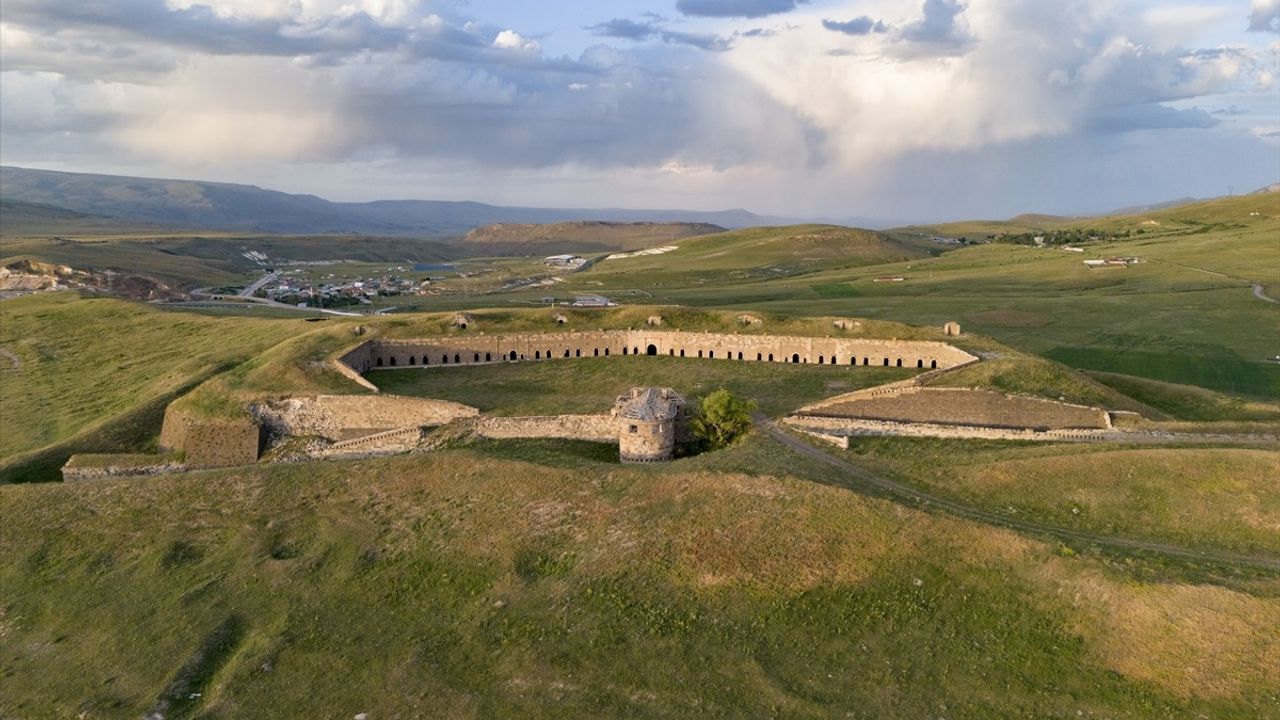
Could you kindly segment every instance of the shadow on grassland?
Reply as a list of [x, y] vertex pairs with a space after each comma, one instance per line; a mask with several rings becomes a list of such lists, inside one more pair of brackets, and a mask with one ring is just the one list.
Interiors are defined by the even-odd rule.
[[1237, 395], [1265, 398], [1280, 397], [1280, 365], [1271, 365], [1260, 361], [1252, 362], [1231, 351], [1219, 347], [1197, 346], [1158, 352], [1095, 348], [1064, 347], [1047, 351], [1045, 357], [1078, 369], [1117, 373], [1181, 384], [1192, 385]]

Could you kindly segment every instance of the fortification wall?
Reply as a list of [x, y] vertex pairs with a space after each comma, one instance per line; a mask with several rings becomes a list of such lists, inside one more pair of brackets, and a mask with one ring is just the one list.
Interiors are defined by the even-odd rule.
[[646, 422], [619, 418], [618, 437], [620, 458], [624, 462], [658, 462], [673, 459], [676, 437], [674, 421]]
[[627, 355], [657, 355], [766, 362], [912, 368], [929, 370], [950, 368], [977, 360], [974, 356], [944, 342], [854, 338], [832, 338], [667, 331], [648, 328], [639, 330], [473, 335], [407, 340], [373, 339], [343, 356], [353, 370], [359, 371], [482, 364], [504, 362]]
[[375, 347], [372, 343], [362, 343], [341, 356], [335, 364], [338, 372], [359, 385], [375, 392], [380, 390], [362, 375], [370, 369], [372, 361], [372, 353]]
[[75, 482], [124, 477], [148, 476], [181, 472], [187, 469], [185, 465], [171, 456], [159, 455], [142, 456], [134, 455], [109, 455], [79, 454], [71, 457], [61, 470], [64, 482]]
[[228, 467], [256, 463], [262, 446], [262, 430], [251, 417], [224, 419], [203, 419], [171, 406], [166, 409], [159, 445], [163, 451], [175, 451], [183, 453], [185, 463], [188, 468]]
[[976, 426], [996, 428], [1052, 430], [1057, 429], [1107, 429], [1111, 428], [1109, 415], [1101, 409], [1038, 398], [1005, 395], [991, 390], [956, 388], [897, 388], [890, 393], [825, 404], [819, 409], [805, 409], [805, 415], [822, 415], [894, 422]]
[[1015, 440], [1049, 442], [1090, 442], [1106, 440], [1116, 435], [1115, 431], [1078, 429], [1074, 430], [1053, 430], [1047, 431], [923, 423], [903, 423], [860, 419], [796, 415], [785, 418], [782, 422], [806, 433], [832, 435], [845, 438], [863, 436], [893, 436], [959, 439]]
[[252, 411], [275, 435], [315, 435], [334, 441], [344, 441], [356, 435], [401, 428], [443, 425], [458, 418], [478, 416], [479, 412], [476, 408], [448, 401], [388, 395], [324, 395], [308, 397], [294, 397], [253, 406]]
[[551, 439], [565, 439], [612, 443], [618, 442], [618, 420], [608, 415], [561, 415], [557, 416], [515, 417], [482, 417], [476, 422], [475, 431], [479, 437], [494, 439], [544, 438]]

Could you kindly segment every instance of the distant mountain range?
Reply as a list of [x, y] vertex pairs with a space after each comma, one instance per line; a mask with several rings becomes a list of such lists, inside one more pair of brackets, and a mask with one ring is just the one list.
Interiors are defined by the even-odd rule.
[[474, 228], [494, 224], [539, 224], [575, 221], [704, 223], [729, 228], [793, 224], [795, 219], [764, 216], [740, 209], [711, 212], [679, 210], [536, 208], [494, 206], [481, 203], [416, 200], [393, 200], [358, 203], [333, 202], [313, 195], [298, 195], [237, 184], [59, 172], [2, 166], [0, 170], [0, 199], [52, 207], [134, 223], [146, 223], [158, 226], [290, 234], [354, 234], [443, 238], [463, 235]]

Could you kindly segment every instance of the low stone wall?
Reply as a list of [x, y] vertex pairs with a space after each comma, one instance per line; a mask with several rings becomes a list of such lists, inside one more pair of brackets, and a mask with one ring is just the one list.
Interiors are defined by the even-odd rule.
[[160, 446], [163, 451], [182, 452], [187, 468], [206, 468], [235, 466], [257, 463], [262, 446], [262, 431], [258, 424], [247, 414], [241, 418], [201, 418], [170, 405], [165, 414], [160, 439]]
[[318, 436], [334, 441], [343, 441], [356, 436], [401, 428], [444, 425], [458, 418], [478, 416], [479, 412], [476, 408], [448, 401], [388, 395], [326, 395], [288, 398], [254, 405], [251, 412], [275, 435]]
[[847, 396], [803, 409], [804, 414], [906, 423], [925, 423], [1013, 429], [1053, 430], [1058, 429], [1107, 429], [1111, 427], [1109, 415], [1101, 409], [1038, 398], [1008, 395], [985, 389], [900, 387], [877, 393], [865, 393], [855, 397]]
[[104, 455], [83, 454], [72, 456], [61, 470], [64, 482], [75, 482], [125, 477], [150, 476], [181, 472], [188, 469], [182, 462], [171, 456], [159, 455], [144, 456], [130, 455]]
[[475, 434], [480, 437], [494, 439], [541, 438], [583, 440], [597, 442], [616, 443], [618, 439], [618, 420], [608, 415], [561, 415], [557, 416], [515, 417], [481, 417], [475, 424]]
[[1006, 429], [989, 427], [919, 423], [904, 423], [873, 420], [802, 415], [794, 415], [784, 419], [783, 423], [806, 433], [830, 435], [840, 437], [875, 436], [893, 436], [962, 439], [1016, 440], [1051, 442], [1090, 442], [1106, 440], [1116, 432], [1103, 430], [1060, 430], [1042, 431], [1026, 429]]

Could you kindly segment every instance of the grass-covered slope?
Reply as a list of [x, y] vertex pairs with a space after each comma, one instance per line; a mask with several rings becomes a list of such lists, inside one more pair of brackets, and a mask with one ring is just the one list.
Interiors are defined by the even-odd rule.
[[1252, 591], [1171, 581], [1155, 584], [1002, 531], [924, 514], [783, 476], [814, 471], [773, 446], [751, 444], [718, 456], [718, 471], [703, 457], [660, 468], [600, 464], [572, 470], [490, 458], [481, 448], [371, 462], [286, 466], [151, 480], [0, 488], [0, 591], [1, 715], [19, 717], [135, 718], [155, 710], [169, 717], [603, 717], [1163, 718], [1184, 716], [1275, 718], [1280, 684], [1280, 607], [1274, 579], [1254, 580]]
[[0, 301], [0, 345], [18, 360], [0, 374], [0, 468], [9, 464], [17, 455], [66, 441], [131, 414], [215, 372], [227, 369], [289, 336], [311, 329], [301, 322], [217, 318], [166, 312], [144, 305], [108, 299], [84, 299], [67, 292]]
[[537, 225], [525, 224], [496, 224], [483, 226], [469, 232], [455, 246], [472, 255], [525, 254], [529, 255], [576, 252], [598, 252], [638, 250], [695, 236], [725, 232], [724, 228], [706, 223], [679, 223], [637, 222], [631, 223], [578, 221]]

